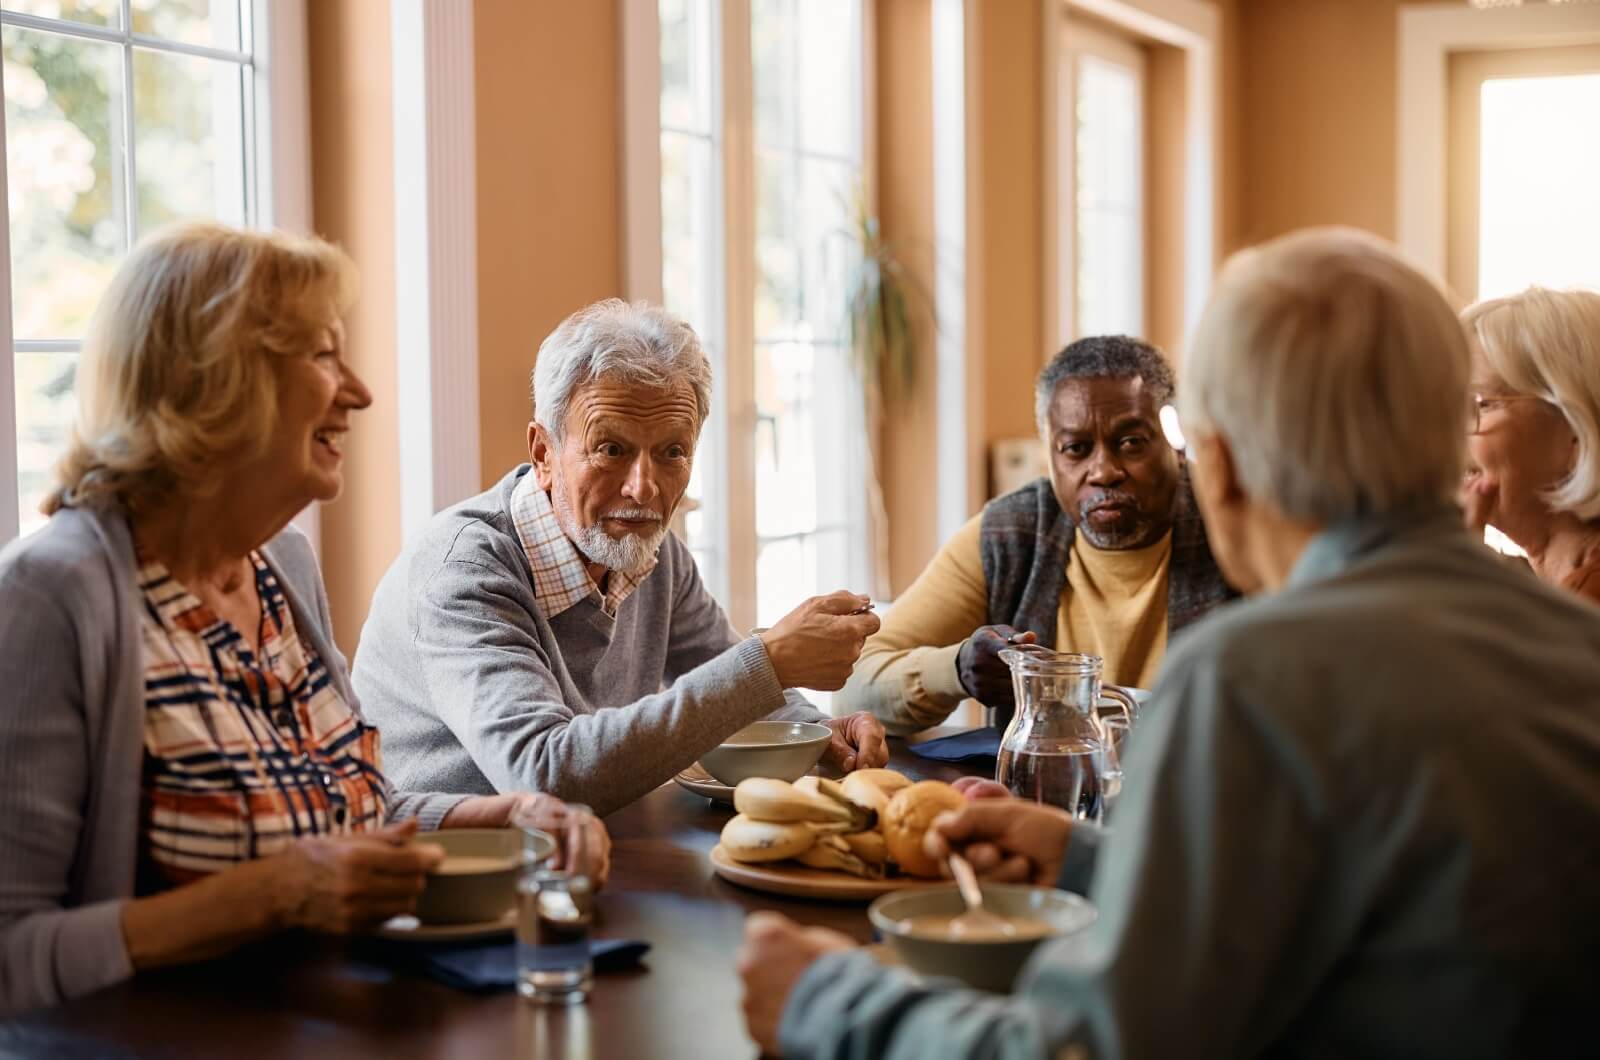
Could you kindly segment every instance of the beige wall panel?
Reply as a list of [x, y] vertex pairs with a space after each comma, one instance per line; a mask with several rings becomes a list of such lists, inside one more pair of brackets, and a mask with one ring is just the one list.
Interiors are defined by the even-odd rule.
[[[878, 0], [876, 26], [878, 95], [878, 198], [884, 234], [897, 250], [904, 265], [930, 299], [934, 286], [931, 0]], [[889, 520], [891, 590], [896, 596], [910, 584], [937, 549], [935, 476], [928, 460], [935, 450], [936, 344], [930, 303], [924, 298], [915, 321], [921, 343], [917, 372], [910, 392], [892, 391], [885, 421], [882, 484]]]
[[482, 475], [486, 485], [526, 457], [525, 429], [530, 416], [528, 380], [539, 341], [569, 313], [594, 300], [621, 295], [622, 283], [620, 244], [620, 31], [616, 4], [589, 0], [479, 0], [475, 6], [480, 386]]
[[375, 585], [400, 548], [397, 394], [395, 359], [393, 144], [388, 0], [321, 0], [307, 5], [313, 166], [313, 220], [316, 231], [346, 248], [361, 269], [361, 296], [347, 318], [349, 357], [374, 394], [373, 407], [357, 416], [346, 451], [344, 495], [323, 509], [321, 554], [338, 644], [352, 657]]
[[983, 215], [978, 229], [982, 243], [982, 335], [984, 390], [983, 423], [972, 425], [973, 434], [987, 443], [1033, 433], [1031, 386], [1047, 355], [1042, 333], [1042, 260], [1041, 201], [1042, 190], [1041, 99], [1042, 86], [1039, 8], [1031, 2], [984, 3], [981, 9], [980, 54], [975, 75], [980, 79]]

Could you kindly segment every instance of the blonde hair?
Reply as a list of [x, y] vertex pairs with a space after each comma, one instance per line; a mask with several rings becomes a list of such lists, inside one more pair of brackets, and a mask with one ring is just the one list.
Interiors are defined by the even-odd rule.
[[1516, 392], [1540, 397], [1559, 410], [1578, 438], [1578, 454], [1572, 473], [1543, 496], [1553, 510], [1571, 512], [1585, 521], [1600, 518], [1600, 293], [1582, 290], [1557, 291], [1535, 286], [1515, 295], [1476, 303], [1462, 312], [1462, 320], [1475, 337], [1491, 369]]
[[1186, 358], [1181, 403], [1183, 418], [1226, 437], [1245, 491], [1292, 517], [1323, 523], [1451, 503], [1465, 463], [1470, 352], [1464, 331], [1440, 290], [1385, 243], [1359, 230], [1321, 228], [1294, 233], [1232, 256], [1220, 274]]
[[40, 508], [49, 515], [62, 507], [115, 501], [132, 510], [163, 503], [178, 495], [203, 496], [215, 489], [231, 463], [260, 455], [269, 442], [277, 412], [270, 358], [310, 352], [317, 334], [347, 308], [354, 292], [355, 266], [341, 250], [323, 240], [280, 233], [245, 231], [206, 222], [167, 227], [141, 242], [121, 265], [96, 309], [82, 348], [77, 383], [79, 410], [67, 453], [56, 467], [56, 485]]

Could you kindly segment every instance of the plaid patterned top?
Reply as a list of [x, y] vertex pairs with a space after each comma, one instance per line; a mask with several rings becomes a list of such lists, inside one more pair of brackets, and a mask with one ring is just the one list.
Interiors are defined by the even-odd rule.
[[614, 617], [622, 602], [628, 598], [659, 561], [654, 557], [640, 570], [627, 574], [614, 570], [608, 572], [606, 593], [602, 596], [588, 572], [585, 560], [561, 528], [548, 495], [538, 486], [535, 473], [531, 469], [517, 482], [510, 499], [510, 510], [518, 536], [533, 573], [536, 602], [546, 619], [551, 619], [584, 599], [594, 599], [607, 615]]
[[380, 769], [377, 729], [363, 723], [335, 688], [322, 659], [298, 639], [287, 599], [267, 562], [251, 552], [262, 613], [259, 654], [252, 652], [237, 630], [189, 592], [161, 563], [139, 556], [146, 714], [140, 831], [140, 893], [148, 893], [281, 851], [293, 838], [359, 832], [383, 825], [390, 793]]

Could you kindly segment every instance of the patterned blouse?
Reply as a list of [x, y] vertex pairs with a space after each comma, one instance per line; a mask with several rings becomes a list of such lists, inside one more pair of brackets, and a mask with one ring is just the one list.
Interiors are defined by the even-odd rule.
[[288, 601], [273, 572], [258, 553], [250, 553], [261, 603], [260, 652], [253, 652], [237, 630], [173, 578], [162, 564], [140, 554], [139, 582], [145, 606], [142, 621], [146, 713], [140, 832], [140, 893], [151, 893], [252, 859], [276, 854], [297, 837], [361, 832], [383, 825], [390, 793], [381, 772], [377, 730], [363, 723], [338, 693], [321, 658], [297, 637]]

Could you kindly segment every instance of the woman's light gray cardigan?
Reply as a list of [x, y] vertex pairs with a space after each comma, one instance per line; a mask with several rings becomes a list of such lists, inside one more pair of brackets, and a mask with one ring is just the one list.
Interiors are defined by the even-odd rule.
[[[77, 996], [119, 981], [133, 973], [121, 926], [121, 905], [134, 894], [144, 734], [144, 693], [137, 565], [127, 521], [117, 510], [65, 509], [39, 531], [0, 550], [0, 1015]], [[291, 527], [261, 549], [283, 586], [300, 636], [322, 656], [340, 694], [356, 709], [345, 661], [334, 644], [328, 603], [314, 554], [304, 536]], [[392, 802], [391, 817], [418, 817], [424, 829], [435, 827], [461, 796], [400, 795]]]

